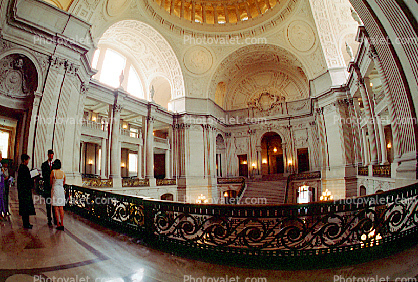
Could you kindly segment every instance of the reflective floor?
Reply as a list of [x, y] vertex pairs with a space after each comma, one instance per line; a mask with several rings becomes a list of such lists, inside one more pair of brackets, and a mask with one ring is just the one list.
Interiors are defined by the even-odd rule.
[[15, 188], [12, 188], [10, 205], [12, 215], [0, 221], [1, 246], [0, 259], [0, 281], [51, 281], [61, 282], [70, 281], [79, 282], [126, 281], [203, 282], [251, 282], [294, 281], [338, 281], [342, 282], [381, 281], [418, 281], [418, 246], [386, 258], [367, 263], [334, 269], [329, 269], [305, 271], [287, 271], [247, 269], [213, 264], [178, 257], [143, 246], [134, 239], [97, 225], [67, 211], [64, 218], [65, 231], [60, 231], [53, 227], [48, 227], [44, 206], [36, 203], [36, 216], [31, 216], [31, 222], [34, 226], [32, 230], [23, 229], [21, 219], [18, 215], [18, 206]]

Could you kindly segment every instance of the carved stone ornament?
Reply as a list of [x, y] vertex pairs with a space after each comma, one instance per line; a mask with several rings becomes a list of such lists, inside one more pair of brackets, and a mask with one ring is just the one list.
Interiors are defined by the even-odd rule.
[[268, 111], [276, 107], [280, 104], [285, 102], [285, 97], [277, 96], [271, 94], [267, 92], [263, 92], [257, 97], [253, 100], [249, 102], [249, 106], [255, 107], [259, 109], [259, 111], [263, 112]]
[[29, 79], [26, 74], [24, 70], [24, 62], [23, 58], [18, 55], [10, 55], [0, 60], [0, 93], [7, 96], [15, 98], [24, 98], [28, 96], [30, 92], [28, 85]]
[[187, 51], [184, 56], [184, 63], [187, 69], [188, 70], [192, 73], [198, 75], [203, 74], [209, 70], [212, 66], [213, 60], [212, 56], [208, 49], [202, 46], [194, 46]]
[[301, 52], [306, 52], [310, 50], [314, 46], [315, 42], [315, 35], [310, 25], [304, 21], [299, 20], [292, 22], [289, 26], [287, 30], [287, 36], [290, 44], [296, 49]]

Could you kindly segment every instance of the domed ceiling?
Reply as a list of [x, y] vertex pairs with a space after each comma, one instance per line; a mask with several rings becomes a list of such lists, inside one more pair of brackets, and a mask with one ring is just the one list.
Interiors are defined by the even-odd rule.
[[[162, 18], [171, 20], [175, 22], [179, 21], [190, 28], [207, 31], [227, 31], [243, 29], [253, 26], [266, 21], [279, 13], [282, 20], [292, 9], [295, 0], [284, 0], [280, 1], [276, 0], [146, 0], [152, 6], [155, 13], [159, 14]], [[212, 29], [215, 25], [216, 29]]]

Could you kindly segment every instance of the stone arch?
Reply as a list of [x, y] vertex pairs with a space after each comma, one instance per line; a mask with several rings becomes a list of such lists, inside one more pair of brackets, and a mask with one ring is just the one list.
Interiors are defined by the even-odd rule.
[[[214, 71], [212, 75], [211, 80], [208, 86], [208, 97], [214, 101], [222, 107], [225, 107], [225, 99], [223, 99], [222, 104], [219, 100], [219, 88], [218, 86], [221, 82], [225, 86], [226, 92], [224, 96], [228, 96], [228, 92], [234, 92], [232, 89], [234, 84], [242, 84], [235, 80], [246, 81], [251, 79], [250, 72], [270, 72], [268, 79], [274, 81], [268, 87], [278, 90], [278, 87], [273, 87], [281, 80], [286, 81], [290, 79], [293, 83], [294, 78], [298, 78], [295, 83], [297, 85], [304, 85], [301, 88], [308, 98], [309, 94], [309, 85], [308, 78], [312, 76], [310, 69], [306, 63], [303, 63], [299, 56], [279, 46], [270, 44], [263, 45], [249, 45], [238, 49], [225, 55], [222, 59], [218, 61], [218, 65], [213, 68]], [[245, 83], [246, 87], [239, 88], [244, 92], [242, 94], [266, 90], [261, 87], [251, 88], [254, 83]], [[230, 103], [228, 102], [229, 107], [233, 107]]]
[[184, 81], [181, 67], [178, 59], [173, 49], [168, 41], [155, 29], [151, 26], [141, 21], [128, 19], [115, 22], [112, 24], [99, 36], [98, 45], [117, 46], [116, 48], [123, 51], [123, 53], [128, 54], [135, 58], [135, 62], [145, 76], [146, 86], [149, 86], [151, 81], [155, 75], [162, 76], [168, 79], [171, 87], [171, 99], [180, 97], [185, 95]]
[[37, 89], [34, 91], [37, 93], [42, 93], [43, 82], [44, 80], [44, 75], [45, 75], [37, 58], [29, 51], [23, 48], [12, 48], [2, 53], [0, 53], [0, 60], [10, 55], [22, 55], [26, 57], [31, 61], [35, 68], [37, 73], [37, 83], [38, 81]]
[[266, 134], [270, 132], [275, 133], [280, 136], [281, 140], [282, 138], [282, 143], [286, 143], [286, 145], [289, 141], [287, 134], [275, 128], [269, 128], [258, 131], [257, 132], [257, 142], [256, 146], [259, 147], [261, 147], [261, 143], [264, 136]]
[[359, 196], [363, 196], [367, 195], [367, 188], [363, 185], [362, 184], [359, 188]]
[[[171, 100], [171, 91], [172, 87], [170, 82], [165, 76], [161, 75], [154, 75], [150, 82], [150, 83], [148, 92], [150, 96], [151, 90], [153, 87], [154, 89], [153, 100], [158, 104], [162, 106], [167, 109], [169, 108], [169, 103]], [[151, 97], [148, 98], [151, 100]]]

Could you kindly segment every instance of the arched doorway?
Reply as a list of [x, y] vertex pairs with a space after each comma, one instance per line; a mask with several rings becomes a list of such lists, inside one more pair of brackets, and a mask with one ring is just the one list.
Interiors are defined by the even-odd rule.
[[32, 150], [31, 141], [33, 137], [30, 131], [34, 94], [38, 87], [38, 73], [33, 61], [23, 54], [13, 54], [0, 56], [0, 69], [2, 67], [0, 89], [0, 133], [1, 139], [0, 150], [2, 153], [2, 158], [8, 158], [9, 168], [11, 174], [16, 169], [19, 162], [19, 156], [23, 153], [30, 153], [28, 149]]
[[261, 141], [261, 160], [262, 158], [261, 175], [278, 174], [284, 173], [284, 153], [282, 147], [282, 139], [277, 133], [273, 132], [269, 132], [264, 134]]

